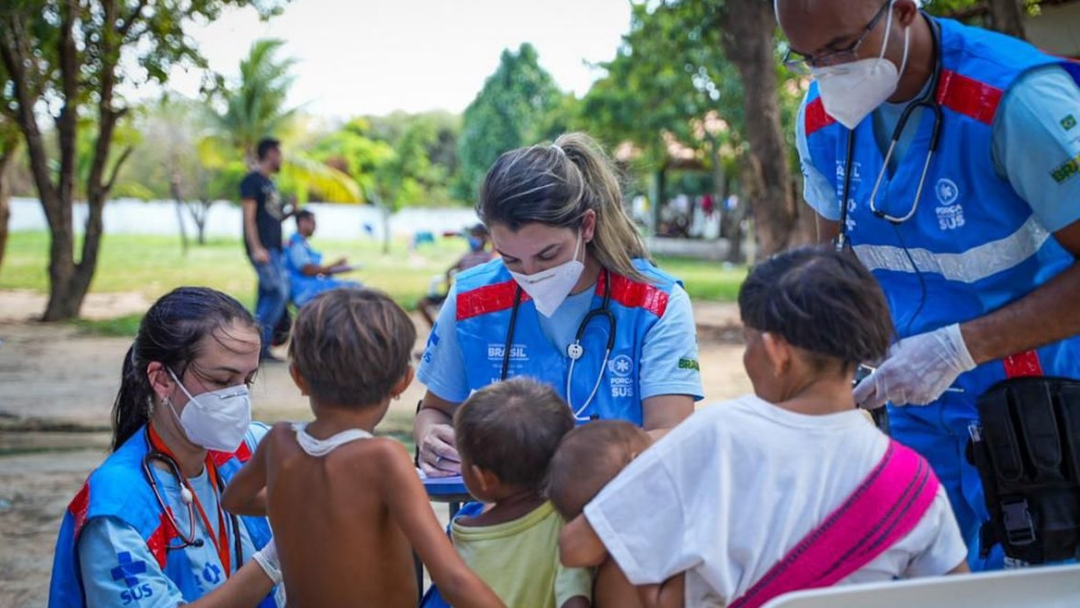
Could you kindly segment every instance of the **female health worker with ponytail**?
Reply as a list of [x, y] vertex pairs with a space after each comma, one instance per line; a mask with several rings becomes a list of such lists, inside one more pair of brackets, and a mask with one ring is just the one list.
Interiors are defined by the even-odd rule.
[[123, 364], [121, 387], [114, 406], [113, 452], [89, 477], [65, 514], [56, 548], [49, 603], [50, 607], [174, 607], [185, 603], [193, 607], [280, 607], [284, 605], [276, 554], [266, 518], [237, 517], [222, 510], [219, 500], [224, 486], [254, 450], [267, 427], [252, 423], [248, 388], [258, 368], [261, 340], [256, 321], [235, 299], [210, 289], [184, 286], [164, 296], [149, 309]]
[[636, 229], [622, 207], [620, 185], [610, 161], [591, 138], [582, 134], [565, 134], [552, 143], [505, 152], [485, 176], [477, 209], [501, 258], [459, 274], [433, 328], [417, 376], [428, 388], [414, 425], [419, 467], [430, 477], [457, 474], [461, 468], [450, 423], [455, 408], [477, 389], [513, 376], [528, 376], [552, 385], [567, 402], [579, 423], [602, 418], [628, 420], [659, 436], [690, 415], [702, 394], [694, 321], [688, 295], [676, 279], [654, 266]]

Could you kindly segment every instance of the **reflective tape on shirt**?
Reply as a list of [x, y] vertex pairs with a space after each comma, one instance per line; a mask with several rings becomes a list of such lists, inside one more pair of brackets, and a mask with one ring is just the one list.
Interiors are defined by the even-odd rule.
[[1033, 215], [1014, 233], [1002, 239], [985, 243], [960, 253], [936, 253], [920, 248], [909, 249], [910, 260], [902, 247], [877, 245], [858, 245], [853, 248], [861, 262], [871, 271], [880, 270], [913, 273], [917, 270], [911, 266], [913, 260], [919, 272], [941, 274], [946, 280], [973, 283], [1014, 268], [1036, 254], [1051, 235]]

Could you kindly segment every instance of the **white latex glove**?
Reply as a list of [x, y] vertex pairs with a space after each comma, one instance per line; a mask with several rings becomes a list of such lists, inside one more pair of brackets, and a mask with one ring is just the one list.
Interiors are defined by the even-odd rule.
[[866, 409], [876, 409], [888, 402], [898, 405], [926, 405], [938, 399], [953, 383], [961, 373], [974, 369], [976, 365], [963, 340], [958, 323], [904, 339], [893, 346], [883, 364], [854, 388], [854, 398], [859, 407]]
[[264, 571], [275, 585], [281, 584], [283, 580], [275, 541], [272, 538], [263, 548], [255, 553], [252, 557]]

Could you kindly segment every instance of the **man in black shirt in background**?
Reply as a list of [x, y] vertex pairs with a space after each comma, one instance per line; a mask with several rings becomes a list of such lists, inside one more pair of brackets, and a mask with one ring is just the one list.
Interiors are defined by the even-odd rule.
[[289, 286], [283, 250], [282, 222], [292, 214], [291, 210], [287, 212], [277, 189], [270, 176], [281, 169], [282, 157], [279, 140], [266, 137], [257, 144], [258, 168], [246, 176], [240, 185], [243, 217], [243, 228], [246, 251], [257, 273], [258, 279], [258, 292], [255, 315], [263, 331], [262, 360], [277, 360], [269, 352], [274, 327], [285, 313], [289, 295]]

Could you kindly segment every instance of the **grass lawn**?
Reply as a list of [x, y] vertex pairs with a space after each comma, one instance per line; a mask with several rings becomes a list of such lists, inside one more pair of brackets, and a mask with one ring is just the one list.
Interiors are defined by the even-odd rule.
[[[239, 239], [214, 239], [204, 246], [192, 246], [184, 256], [176, 237], [105, 234], [91, 291], [101, 293], [139, 292], [150, 302], [180, 285], [205, 285], [231, 294], [250, 307], [255, 299], [255, 275], [245, 256]], [[382, 254], [381, 243], [369, 240], [341, 241], [320, 240], [316, 237], [314, 244], [331, 260], [344, 254], [353, 263], [364, 263], [362, 271], [344, 276], [355, 278], [370, 286], [384, 290], [403, 306], [411, 310], [427, 290], [431, 277], [442, 273], [464, 252], [465, 244], [457, 239], [441, 239], [437, 245], [424, 245], [417, 251], [409, 251], [405, 240], [394, 241], [389, 255]], [[47, 261], [49, 238], [45, 232], [17, 232], [11, 234], [0, 272], [0, 289], [27, 289], [43, 293], [47, 291]], [[659, 258], [659, 265], [684, 281], [691, 298], [699, 300], [734, 301], [746, 272], [745, 268], [725, 269], [715, 262], [677, 258]], [[138, 314], [107, 321], [81, 321], [89, 329], [113, 335], [132, 335], [138, 322]]]

